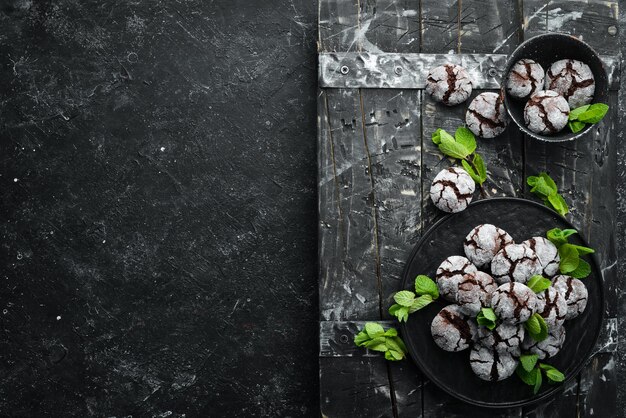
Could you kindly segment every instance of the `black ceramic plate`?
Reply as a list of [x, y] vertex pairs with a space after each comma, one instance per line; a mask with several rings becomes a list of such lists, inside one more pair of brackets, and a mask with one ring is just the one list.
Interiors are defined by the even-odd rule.
[[[464, 255], [463, 246], [464, 238], [474, 226], [484, 223], [491, 223], [506, 230], [518, 243], [534, 236], [545, 236], [546, 231], [553, 228], [574, 228], [571, 224], [551, 210], [538, 203], [518, 198], [493, 198], [472, 203], [465, 211], [442, 218], [427, 231], [411, 253], [403, 274], [403, 289], [413, 290], [415, 277], [419, 274], [425, 274], [433, 278], [437, 268], [443, 259], [451, 255]], [[563, 385], [551, 385], [545, 382], [537, 395], [515, 375], [500, 382], [485, 382], [474, 375], [469, 365], [469, 350], [456, 353], [445, 352], [436, 345], [430, 333], [431, 320], [448, 302], [439, 299], [422, 310], [411, 314], [407, 323], [402, 325], [402, 335], [411, 357], [430, 380], [451, 395], [472, 404], [492, 408], [517, 407], [538, 402], [562, 390]], [[592, 272], [588, 278], [583, 279], [588, 289], [589, 297], [586, 309], [580, 316], [565, 323], [566, 335], [564, 346], [556, 356], [546, 361], [565, 373], [566, 381], [576, 376], [591, 354], [599, 333], [603, 317], [604, 298], [601, 273], [594, 258], [586, 256], [592, 267]], [[570, 242], [581, 245], [587, 244], [576, 234], [570, 237]]]

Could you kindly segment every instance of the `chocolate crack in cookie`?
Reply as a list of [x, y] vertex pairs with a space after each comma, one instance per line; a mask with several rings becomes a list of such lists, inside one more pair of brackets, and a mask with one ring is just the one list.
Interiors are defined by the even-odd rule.
[[534, 312], [535, 314], [537, 307], [537, 298], [534, 292], [529, 288], [523, 284], [515, 282], [500, 285], [492, 295], [491, 305], [498, 319], [504, 322], [512, 324], [519, 324], [527, 321]]
[[542, 316], [549, 327], [560, 326], [562, 325], [566, 318], [568, 307], [565, 299], [555, 287], [549, 287], [549, 288], [537, 294], [537, 312]]
[[527, 127], [532, 131], [539, 134], [553, 134], [562, 130], [567, 125], [570, 109], [570, 107], [564, 97], [555, 91], [545, 90], [533, 94], [525, 106], [524, 111], [524, 117]]
[[552, 281], [552, 285], [564, 298], [568, 307], [565, 319], [569, 320], [574, 318], [581, 314], [586, 308], [588, 297], [588, 292], [586, 287], [582, 281], [565, 275], [557, 275]]
[[541, 266], [538, 258], [535, 252], [529, 247], [523, 244], [509, 244], [500, 250], [493, 258], [491, 264], [491, 269], [492, 277], [500, 284], [506, 283], [512, 281], [526, 283], [533, 275], [541, 273]]
[[533, 94], [536, 91], [543, 89], [545, 74], [544, 69], [538, 63], [531, 59], [522, 59], [513, 65], [508, 75], [506, 86], [506, 89], [509, 95], [516, 98], [526, 98]]
[[518, 356], [520, 355], [520, 346], [524, 339], [525, 331], [523, 325], [515, 325], [502, 322], [492, 330], [482, 326], [478, 327], [477, 339], [480, 344], [484, 346], [499, 352], [504, 352]]
[[461, 256], [449, 256], [440, 264], [436, 272], [436, 281], [440, 295], [446, 299], [452, 302], [456, 301], [459, 284], [465, 275], [472, 275], [477, 272], [477, 268], [466, 258]]
[[471, 319], [461, 312], [458, 306], [454, 305], [450, 305], [443, 308], [434, 318], [431, 324], [431, 332], [435, 342], [439, 347], [446, 351], [452, 352], [461, 351], [467, 349], [476, 336], [476, 324]]
[[557, 247], [547, 239], [543, 237], [534, 237], [521, 243], [531, 248], [536, 253], [544, 276], [551, 277], [555, 275], [559, 270], [560, 258]]
[[490, 263], [497, 252], [505, 246], [514, 242], [512, 237], [505, 231], [491, 224], [483, 224], [475, 227], [470, 232], [465, 238], [464, 243], [464, 251], [468, 259], [478, 267], [482, 267]]
[[464, 169], [456, 167], [450, 167], [439, 172], [434, 179], [430, 189], [430, 197], [436, 207], [445, 212], [452, 213], [460, 212], [466, 208], [472, 200], [475, 189], [475, 182]]
[[506, 113], [502, 94], [490, 92], [484, 92], [475, 97], [468, 107], [465, 119], [467, 126], [474, 134], [484, 138], [492, 138], [497, 136], [505, 130], [508, 124], [508, 117]]
[[472, 90], [472, 83], [468, 73], [463, 67], [453, 64], [446, 64], [434, 68], [428, 73], [425, 90], [435, 101], [440, 102], [448, 106], [457, 105], [467, 100], [471, 94]]
[[545, 81], [545, 89], [555, 91], [563, 96], [567, 101], [571, 109], [579, 107], [588, 104], [592, 102], [595, 90], [595, 81], [593, 73], [588, 65], [580, 61], [569, 59], [565, 59], [554, 62], [547, 71]]
[[491, 300], [491, 296], [497, 287], [496, 283], [490, 275], [481, 271], [477, 271], [472, 274], [468, 274], [464, 275], [462, 280], [459, 281], [456, 301], [462, 312], [473, 317], [477, 315], [481, 308], [490, 306]]
[[547, 338], [542, 341], [536, 341], [529, 335], [526, 336], [522, 344], [524, 350], [537, 355], [541, 360], [555, 356], [561, 349], [565, 340], [565, 330], [563, 326], [550, 327]]
[[479, 378], [488, 381], [499, 381], [507, 378], [511, 376], [515, 370], [518, 364], [518, 360], [508, 353], [504, 352], [500, 353], [496, 351], [478, 344], [473, 347], [470, 353], [470, 364], [473, 371]]

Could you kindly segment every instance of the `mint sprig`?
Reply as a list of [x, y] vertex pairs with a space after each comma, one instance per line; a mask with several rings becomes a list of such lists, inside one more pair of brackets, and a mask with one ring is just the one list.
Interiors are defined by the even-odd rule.
[[544, 373], [549, 383], [559, 383], [565, 380], [564, 374], [549, 364], [537, 362], [538, 357], [533, 354], [523, 354], [520, 358], [520, 362], [516, 369], [517, 376], [525, 383], [533, 388], [533, 393], [537, 394], [542, 385], [543, 380], [542, 376]]
[[551, 286], [551, 281], [548, 279], [540, 275], [534, 275], [528, 280], [527, 286], [536, 293], [539, 293], [547, 289]]
[[603, 103], [594, 103], [596, 104], [586, 105], [571, 110], [568, 119], [568, 126], [573, 133], [577, 133], [586, 127], [587, 124], [595, 124], [602, 120], [608, 111], [609, 110], [609, 106]]
[[573, 229], [567, 229], [563, 230], [556, 228], [548, 231], [546, 235], [548, 239], [557, 247], [560, 259], [559, 269], [562, 274], [567, 274], [572, 277], [577, 278], [586, 278], [591, 272], [591, 267], [588, 262], [579, 257], [596, 252], [591, 248], [568, 243], [568, 238], [572, 235], [578, 232]]
[[405, 290], [399, 291], [393, 295], [395, 303], [389, 309], [389, 313], [397, 318], [399, 322], [406, 322], [408, 319], [408, 315], [422, 309], [431, 303], [439, 297], [439, 292], [436, 283], [426, 275], [418, 275], [415, 280], [415, 293], [411, 291]]
[[548, 335], [548, 328], [546, 323], [543, 317], [539, 313], [534, 313], [524, 324], [525, 328], [531, 337], [536, 341], [542, 341], [546, 339]]
[[454, 136], [439, 127], [432, 135], [432, 140], [439, 148], [444, 155], [460, 160], [463, 167], [477, 184], [482, 185], [487, 178], [487, 173], [484, 161], [480, 155], [475, 152], [477, 145], [475, 137], [473, 133], [467, 128], [462, 126], [456, 129]]
[[387, 360], [394, 361], [401, 360], [406, 357], [407, 350], [405, 344], [399, 336], [395, 328], [390, 328], [386, 330], [380, 324], [372, 322], [368, 322], [360, 332], [355, 336], [354, 341], [355, 345], [374, 351], [382, 352]]
[[542, 199], [545, 205], [552, 208], [562, 216], [565, 216], [569, 211], [568, 206], [563, 197], [559, 193], [555, 182], [546, 172], [542, 172], [537, 176], [529, 176], [527, 179], [527, 184], [531, 187], [530, 192]]
[[479, 325], [484, 326], [490, 330], [493, 330], [496, 326], [497, 321], [497, 317], [494, 311], [490, 308], [482, 308], [477, 315], [476, 320]]

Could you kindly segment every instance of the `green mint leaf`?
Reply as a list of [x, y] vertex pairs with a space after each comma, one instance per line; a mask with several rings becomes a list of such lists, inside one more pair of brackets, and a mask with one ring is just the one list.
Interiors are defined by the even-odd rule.
[[392, 316], [396, 316], [396, 314], [401, 307], [402, 309], [402, 306], [398, 304], [394, 304], [389, 308], [389, 312]]
[[497, 317], [495, 313], [492, 308], [482, 308], [481, 311], [484, 317], [490, 320], [495, 322], [497, 319]]
[[402, 353], [407, 353], [407, 349], [405, 344], [403, 341], [400, 337], [396, 336], [397, 337], [393, 337], [394, 342], [400, 347]]
[[384, 336], [389, 337], [393, 337], [398, 335], [397, 330], [394, 328], [389, 328], [389, 329], [385, 331]]
[[594, 124], [599, 122], [605, 116], [609, 109], [608, 105], [601, 103], [596, 103], [591, 105], [587, 110], [582, 113], [578, 115], [577, 119], [582, 122]]
[[389, 350], [394, 350], [398, 352], [402, 352], [403, 351], [402, 349], [397, 343], [394, 338], [386, 337], [385, 339], [385, 343]]
[[546, 339], [548, 335], [548, 328], [546, 323], [544, 319], [540, 314], [536, 313], [535, 312], [534, 317], [535, 315], [540, 326], [540, 332], [537, 334], [531, 336], [537, 341], [542, 341]]
[[482, 308], [478, 314], [476, 320], [479, 325], [484, 326], [490, 330], [493, 330], [496, 326], [497, 318], [494, 311], [490, 308]]
[[574, 271], [578, 267], [579, 263], [579, 258], [578, 251], [570, 244], [565, 243], [561, 245], [558, 249], [559, 254], [560, 258], [560, 263], [559, 268], [561, 273], [565, 274]]
[[387, 347], [385, 343], [385, 337], [377, 337], [365, 342], [365, 343], [362, 345], [370, 350], [376, 351], [380, 351], [382, 352], [387, 351]]
[[559, 383], [564, 381], [565, 377], [563, 373], [556, 369], [556, 368], [553, 367], [545, 371], [546, 377], [548, 378], [551, 383]]
[[544, 180], [545, 184], [553, 191], [551, 192], [557, 193], [558, 191], [557, 186], [553, 179], [546, 173], [548, 172], [540, 172], [539, 177]]
[[540, 275], [533, 275], [526, 285], [535, 293], [539, 293], [547, 289], [551, 286], [551, 281], [548, 279]]
[[468, 173], [473, 180], [478, 184], [482, 184], [481, 179], [478, 173], [475, 172], [473, 167], [465, 160], [461, 160], [463, 167]]
[[470, 151], [462, 143], [456, 142], [454, 138], [448, 134], [442, 134], [446, 131], [442, 131], [440, 138], [441, 142], [438, 146], [441, 152], [445, 155], [455, 158], [459, 159], [463, 159], [469, 155]]
[[524, 323], [524, 326], [529, 333], [533, 338], [541, 332], [541, 327], [537, 318], [534, 314]]
[[579, 261], [578, 265], [575, 270], [572, 271], [568, 273], [571, 277], [575, 278], [580, 279], [588, 277], [591, 272], [591, 268], [590, 264], [586, 261], [582, 259], [579, 259]]
[[456, 142], [457, 142], [464, 146], [467, 150], [469, 154], [473, 153], [476, 148], [476, 140], [474, 134], [467, 128], [462, 126], [456, 129], [455, 135]]
[[554, 193], [554, 190], [547, 183], [544, 178], [540, 177], [536, 177], [531, 181], [530, 176], [526, 183], [532, 183], [532, 187], [530, 190], [531, 193], [533, 193], [539, 197], [546, 198], [550, 195]]
[[398, 361], [403, 359], [404, 358], [404, 354], [396, 351], [394, 350], [390, 350], [386, 352], [385, 353], [385, 358], [390, 361]]
[[392, 354], [390, 349], [389, 351], [384, 352], [384, 358], [389, 361], [396, 361], [396, 360]]
[[579, 115], [587, 111], [590, 107], [590, 105], [585, 105], [574, 109], [570, 111], [568, 118], [569, 121], [573, 121], [577, 120]]
[[421, 309], [433, 302], [433, 297], [429, 294], [424, 294], [415, 299], [411, 306], [411, 307], [408, 308], [408, 313], [412, 313]]
[[516, 373], [519, 378], [526, 384], [530, 386], [534, 386], [536, 381], [536, 375], [532, 370], [529, 372], [524, 369], [522, 364], [521, 363], [517, 366], [516, 371]]
[[547, 231], [546, 236], [554, 245], [558, 247], [568, 242], [568, 237], [572, 235], [577, 233], [577, 231], [573, 229], [568, 229], [562, 230], [558, 228], [555, 228]]
[[538, 359], [538, 355], [534, 354], [524, 354], [520, 356], [520, 362], [522, 366], [525, 371], [530, 372], [534, 369]]
[[439, 128], [433, 132], [431, 137], [434, 144], [439, 145], [441, 142], [441, 134], [443, 131], [446, 135], [448, 133], [443, 130], [444, 129]]
[[405, 322], [408, 320], [409, 310], [411, 308], [407, 307], [401, 307], [401, 309], [399, 309], [397, 317], [400, 323], [401, 322]]
[[535, 374], [535, 384], [533, 390], [533, 394], [537, 394], [541, 387], [542, 383], [542, 375], [540, 369], [536, 368], [531, 373]]
[[557, 193], [552, 193], [554, 194], [549, 195], [547, 199], [554, 210], [562, 216], [565, 216], [569, 211], [568, 206], [564, 199], [561, 195]]
[[479, 154], [475, 153], [473, 159], [473, 164], [476, 168], [476, 169], [481, 180], [480, 183], [481, 185], [487, 178], [487, 173], [485, 164], [482, 158]]
[[577, 121], [570, 121], [568, 122], [568, 126], [573, 133], [576, 133], [584, 129], [586, 125], [584, 122], [582, 122], [575, 120]]
[[577, 234], [577, 231], [574, 229], [565, 229], [561, 231], [563, 236], [566, 238], [574, 234]]
[[365, 342], [370, 340], [369, 336], [365, 330], [362, 330], [355, 336], [354, 341], [355, 345], [359, 346], [363, 346]]
[[438, 288], [436, 284], [432, 279], [427, 276], [423, 275], [418, 275], [415, 280], [415, 290], [418, 295], [422, 295], [426, 294], [430, 295], [433, 299], [437, 299], [439, 297], [439, 293]]
[[380, 324], [371, 322], [369, 322], [365, 324], [365, 330], [369, 336], [370, 338], [374, 339], [378, 337], [380, 337], [384, 335], [384, 329]]
[[410, 291], [405, 290], [397, 292], [394, 296], [394, 298], [395, 302], [402, 306], [409, 307], [412, 305], [415, 299], [415, 294]]
[[585, 255], [595, 253], [595, 250], [591, 248], [588, 247], [571, 244], [569, 244], [577, 250], [579, 255]]

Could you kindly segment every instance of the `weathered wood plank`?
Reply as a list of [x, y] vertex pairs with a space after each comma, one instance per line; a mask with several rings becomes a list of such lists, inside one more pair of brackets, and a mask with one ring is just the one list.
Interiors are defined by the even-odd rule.
[[[593, 413], [597, 416], [613, 416], [615, 377], [614, 368], [610, 366], [614, 361], [612, 350], [616, 348], [614, 327], [616, 310], [616, 274], [615, 219], [616, 215], [615, 186], [617, 98], [613, 91], [609, 100], [611, 111], [597, 129], [585, 137], [571, 143], [548, 146], [526, 138], [526, 175], [547, 170], [556, 180], [571, 208], [569, 218], [594, 247], [604, 276], [607, 303], [605, 328], [596, 348], [600, 354], [595, 355], [579, 377], [576, 391], [578, 395], [578, 416], [585, 416]], [[616, 24], [617, 5], [612, 2], [544, 2], [524, 1], [524, 9], [526, 22], [530, 22], [525, 33], [526, 37], [547, 31], [557, 31], [580, 36], [594, 48], [603, 53], [616, 54], [618, 50], [616, 42], [609, 38], [607, 27]], [[553, 409], [561, 414], [570, 413], [569, 403], [558, 397]], [[545, 11], [545, 21], [539, 18]]]
[[318, 50], [327, 52], [336, 51], [346, 52], [358, 50], [359, 24], [358, 16], [359, 12], [358, 6], [359, 0], [320, 0], [318, 4], [319, 9], [318, 26]]
[[459, 52], [459, 25], [460, 17], [459, 4], [458, 0], [422, 0], [421, 5], [421, 21], [422, 29], [421, 52], [428, 53], [438, 53]]
[[578, 390], [578, 379], [573, 379], [568, 382], [563, 390], [563, 392], [548, 400], [540, 404], [530, 408], [524, 408], [523, 413], [523, 418], [550, 418], [573, 417], [577, 417], [579, 395]]
[[460, 31], [460, 52], [470, 53], [478, 52], [510, 54], [519, 43], [522, 35], [521, 26], [521, 15], [520, 4], [515, 2], [492, 0], [463, 0], [461, 4]]
[[[367, 321], [320, 321], [320, 348], [319, 357], [382, 357], [381, 353], [358, 347], [354, 344], [354, 336], [364, 328]], [[393, 327], [399, 329], [397, 322], [388, 320], [384, 321], [376, 321], [386, 328]]]
[[383, 51], [388, 52], [419, 52], [420, 43], [419, 0], [363, 0], [359, 3], [361, 7], [360, 20], [362, 50], [369, 52]]

